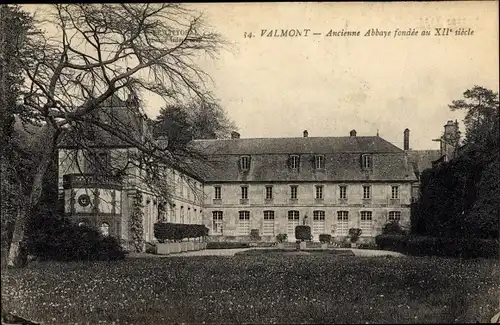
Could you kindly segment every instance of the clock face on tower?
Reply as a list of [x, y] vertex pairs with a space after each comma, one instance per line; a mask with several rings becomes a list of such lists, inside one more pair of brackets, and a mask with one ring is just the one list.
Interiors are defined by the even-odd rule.
[[83, 194], [78, 197], [78, 203], [83, 207], [85, 207], [89, 205], [90, 203], [90, 199], [89, 195], [85, 194]]

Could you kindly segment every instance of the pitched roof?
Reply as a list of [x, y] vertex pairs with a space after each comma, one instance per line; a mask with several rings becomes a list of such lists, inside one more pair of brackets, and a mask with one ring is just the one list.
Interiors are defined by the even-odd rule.
[[[218, 140], [193, 140], [192, 145], [209, 156], [210, 165], [209, 169], [204, 175], [205, 181], [214, 182], [236, 181], [234, 182], [316, 181], [412, 181], [416, 179], [412, 169], [408, 165], [407, 157], [404, 151], [378, 136], [361, 137], [353, 136], [351, 137], [311, 137], [289, 138], [253, 138]], [[373, 153], [373, 170], [369, 172], [363, 170], [361, 166], [361, 154]], [[251, 156], [250, 170], [246, 171], [239, 170], [239, 158], [242, 154]], [[316, 170], [313, 165], [314, 154], [322, 154], [325, 158], [325, 170]], [[296, 154], [300, 156], [300, 167], [295, 170], [288, 167], [288, 159], [291, 154]]]
[[415, 172], [419, 174], [424, 170], [432, 167], [432, 162], [433, 162], [441, 158], [441, 154], [440, 150], [408, 150], [407, 153], [409, 162], [413, 167]]
[[322, 170], [316, 170], [313, 165], [314, 154], [300, 154], [300, 166], [297, 170], [289, 168], [288, 163], [289, 154], [266, 154], [252, 155], [249, 170], [245, 172], [239, 169], [239, 155], [213, 155], [210, 160], [210, 168], [204, 175], [204, 179], [209, 182], [291, 182], [298, 181], [302, 182], [331, 181], [337, 182], [360, 181], [416, 181], [415, 174], [408, 164], [407, 155], [403, 154], [389, 153], [373, 154], [373, 169], [369, 172], [363, 170], [361, 164], [361, 153], [342, 153], [324, 154], [326, 167]]
[[237, 155], [276, 154], [299, 154], [314, 153], [318, 154], [335, 153], [403, 153], [404, 151], [380, 137], [376, 136], [351, 136], [347, 137], [301, 137], [279, 138], [255, 138], [195, 140], [191, 144], [208, 154], [233, 154]]

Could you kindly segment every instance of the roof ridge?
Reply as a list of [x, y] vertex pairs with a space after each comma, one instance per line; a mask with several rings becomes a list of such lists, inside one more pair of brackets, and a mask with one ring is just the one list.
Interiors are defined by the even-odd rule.
[[233, 138], [211, 139], [194, 139], [191, 141], [225, 141], [229, 140], [233, 141], [244, 140], [257, 140], [270, 139], [274, 140], [279, 139], [318, 139], [339, 138], [379, 138], [385, 141], [388, 141], [379, 136], [373, 135], [375, 136], [330, 136], [298, 137], [261, 137], [243, 138], [231, 139]]

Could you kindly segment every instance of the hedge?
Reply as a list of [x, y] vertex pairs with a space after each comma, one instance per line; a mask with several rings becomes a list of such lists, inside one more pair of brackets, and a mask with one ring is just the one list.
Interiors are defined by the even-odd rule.
[[229, 242], [208, 242], [207, 245], [206, 249], [225, 249], [244, 248], [248, 248], [250, 247], [249, 243]]
[[332, 239], [332, 238], [331, 234], [320, 234], [319, 237], [319, 241], [322, 243], [330, 243]]
[[429, 255], [453, 257], [474, 258], [482, 257], [487, 258], [493, 257], [494, 258], [499, 256], [499, 243], [498, 239], [464, 238], [437, 237], [417, 236], [408, 236], [392, 234], [376, 236], [375, 240], [378, 246], [383, 249], [396, 251], [410, 255], [421, 256]]
[[282, 243], [287, 241], [287, 237], [288, 237], [286, 233], [281, 233], [276, 236], [276, 240], [277, 242]]
[[165, 223], [154, 223], [154, 235], [157, 240], [162, 243], [166, 240], [174, 240], [179, 241], [186, 238], [194, 238], [203, 237], [207, 236], [209, 231], [207, 227], [203, 225], [193, 224], [187, 224]]
[[120, 245], [120, 241], [114, 237], [103, 236], [99, 230], [91, 226], [79, 226], [63, 218], [58, 218], [42, 217], [36, 222], [42, 225], [31, 225], [29, 231], [29, 237], [26, 245], [27, 253], [36, 257], [41, 260], [72, 261], [109, 260], [119, 260], [125, 258], [125, 252]]
[[295, 238], [300, 241], [309, 240], [313, 239], [312, 238], [311, 231], [311, 227], [309, 226], [304, 225], [300, 225], [295, 227]]

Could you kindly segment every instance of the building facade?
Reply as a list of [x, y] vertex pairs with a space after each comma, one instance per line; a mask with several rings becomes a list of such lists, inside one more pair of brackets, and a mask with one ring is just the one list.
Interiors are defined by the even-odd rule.
[[410, 227], [410, 206], [412, 199], [412, 185], [416, 179], [405, 152], [380, 137], [359, 137], [353, 129], [348, 137], [309, 137], [306, 130], [301, 138], [280, 138], [240, 139], [236, 133], [231, 140], [196, 140], [197, 145], [211, 158], [211, 172], [204, 176], [204, 220], [210, 231], [211, 239], [223, 241], [249, 241], [252, 230], [257, 231], [263, 241], [274, 241], [277, 234], [287, 234], [288, 241], [295, 241], [295, 225], [311, 225], [313, 240], [317, 241], [320, 234], [331, 234], [338, 242], [346, 239], [350, 228], [362, 228], [361, 241], [372, 241], [382, 230], [383, 225], [390, 221], [398, 221], [404, 227]]
[[[103, 234], [120, 238], [123, 243], [129, 243], [132, 237], [131, 228], [134, 213], [140, 215], [143, 232], [143, 241], [154, 242], [154, 222], [169, 222], [191, 224], [203, 224], [203, 187], [202, 178], [177, 168], [162, 168], [163, 183], [168, 185], [168, 200], [163, 199], [146, 179], [144, 170], [138, 166], [132, 158], [139, 155], [139, 149], [99, 129], [95, 134], [87, 134], [85, 138], [91, 141], [75, 143], [70, 137], [64, 139], [58, 147], [58, 184], [60, 201], [64, 207], [64, 215], [77, 224], [87, 224], [99, 228]], [[146, 138], [151, 138], [151, 141], [162, 141], [152, 139], [150, 130], [144, 117], [137, 115], [130, 100], [124, 101], [115, 96], [104, 103], [103, 111], [109, 113], [106, 118], [117, 118], [111, 121], [114, 125], [124, 125], [133, 139], [138, 139], [141, 143]], [[90, 126], [84, 132], [89, 132]]]

